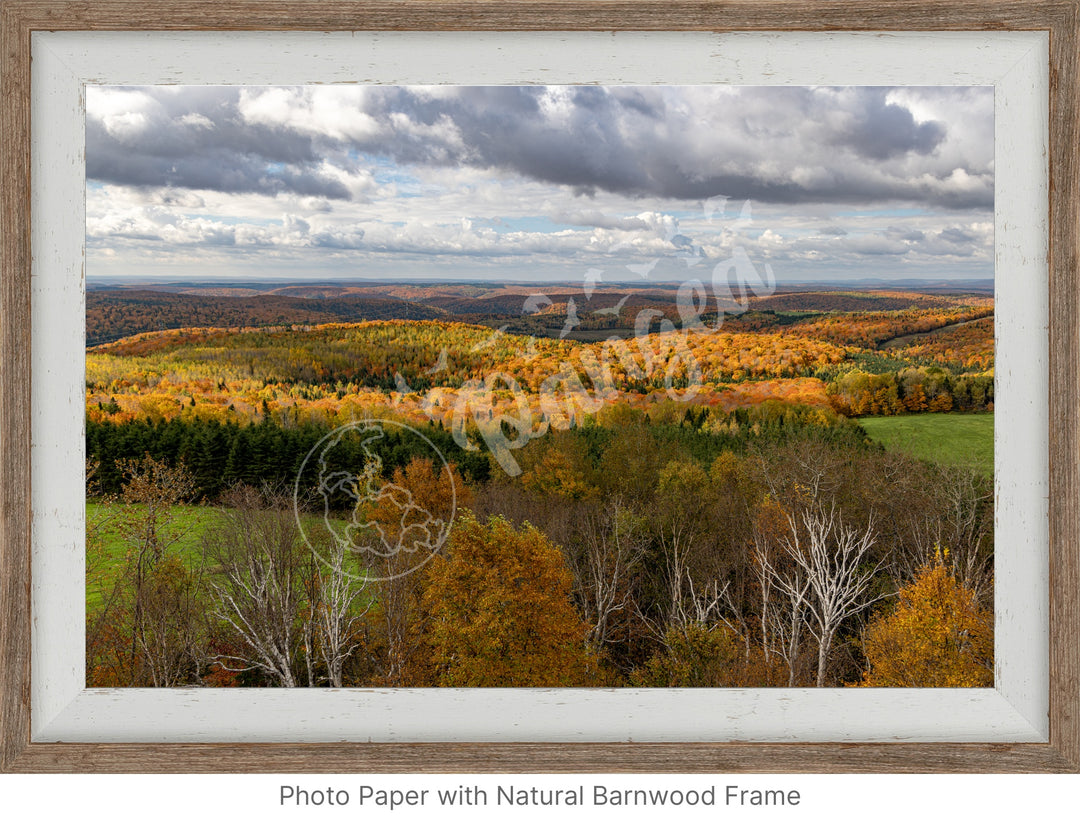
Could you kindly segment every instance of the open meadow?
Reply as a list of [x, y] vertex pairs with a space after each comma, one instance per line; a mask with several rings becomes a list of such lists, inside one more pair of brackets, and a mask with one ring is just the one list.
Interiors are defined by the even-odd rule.
[[926, 460], [945, 465], [964, 465], [975, 469], [988, 478], [993, 476], [994, 420], [992, 413], [938, 413], [898, 417], [863, 417], [859, 422], [871, 438], [880, 442], [891, 450], [907, 452]]

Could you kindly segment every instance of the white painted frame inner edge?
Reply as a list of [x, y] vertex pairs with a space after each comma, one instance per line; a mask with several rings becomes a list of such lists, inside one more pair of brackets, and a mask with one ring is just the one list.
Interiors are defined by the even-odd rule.
[[[36, 742], [619, 741], [958, 741], [1045, 742], [1048, 738], [1049, 601], [1048, 526], [1048, 33], [967, 33], [286, 33], [38, 32], [32, 39], [32, 505], [33, 515], [32, 740]], [[546, 83], [808, 85], [994, 85], [996, 114], [996, 335], [996, 681], [994, 689], [248, 689], [86, 689], [84, 673], [84, 430], [84, 84], [301, 84], [318, 82], [500, 84]]]

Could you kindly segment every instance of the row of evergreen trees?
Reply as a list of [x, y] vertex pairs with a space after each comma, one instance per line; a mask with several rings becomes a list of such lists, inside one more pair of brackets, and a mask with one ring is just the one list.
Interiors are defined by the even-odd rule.
[[[137, 421], [125, 424], [86, 422], [86, 456], [98, 463], [97, 477], [101, 494], [118, 494], [124, 482], [120, 462], [147, 457], [174, 465], [182, 465], [194, 475], [197, 499], [212, 501], [235, 483], [258, 485], [265, 483], [292, 487], [303, 465], [302, 489], [315, 486], [320, 469], [317, 456], [304, 463], [309, 454], [331, 430], [328, 426], [309, 424], [286, 428], [270, 419], [247, 425], [211, 420], [186, 421], [176, 419], [161, 422]], [[381, 457], [384, 474], [406, 466], [413, 457], [435, 457], [428, 440], [470, 481], [484, 482], [491, 472], [487, 454], [466, 451], [455, 443], [451, 434], [437, 424], [409, 429], [384, 429], [383, 436], [368, 445], [368, 449]], [[348, 471], [355, 474], [362, 471], [368, 459], [362, 431], [346, 431], [327, 456], [331, 464], [323, 472]]]
[[[242, 425], [214, 420], [137, 421], [124, 423], [86, 421], [86, 456], [98, 463], [97, 480], [101, 494], [119, 494], [124, 481], [119, 463], [148, 456], [171, 465], [182, 465], [194, 475], [196, 499], [212, 501], [234, 483], [292, 485], [303, 467], [302, 487], [315, 486], [319, 472], [317, 456], [304, 463], [309, 454], [329, 432], [331, 427], [311, 423], [285, 427], [268, 417], [258, 424]], [[632, 421], [647, 428], [659, 443], [676, 444], [700, 461], [707, 463], [724, 451], [744, 452], [750, 442], [776, 442], [811, 433], [822, 441], [864, 444], [870, 442], [857, 422], [808, 406], [770, 402], [759, 406], [725, 412], [698, 406], [679, 406], [655, 411], [653, 416], [617, 406], [598, 421], [592, 417], [576, 428], [595, 461], [611, 438]], [[386, 476], [405, 466], [415, 457], [438, 459], [430, 448], [432, 443], [469, 483], [484, 483], [491, 477], [493, 460], [487, 452], [465, 450], [439, 422], [405, 429], [385, 428], [383, 436], [364, 445], [366, 435], [361, 431], [346, 431], [327, 456], [330, 464], [323, 472], [362, 471], [371, 451], [379, 456]], [[479, 435], [472, 435], [473, 446], [485, 445]]]

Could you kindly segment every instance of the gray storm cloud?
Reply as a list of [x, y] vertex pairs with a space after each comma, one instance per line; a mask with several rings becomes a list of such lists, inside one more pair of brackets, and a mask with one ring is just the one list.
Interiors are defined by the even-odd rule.
[[[428, 87], [352, 86], [287, 88], [223, 87], [90, 88], [87, 98], [87, 179], [143, 188], [296, 195], [341, 201], [364, 199], [356, 176], [370, 175], [376, 158], [419, 167], [491, 170], [547, 184], [565, 185], [585, 196], [602, 192], [638, 197], [699, 200], [718, 195], [778, 204], [907, 202], [953, 209], [986, 209], [993, 205], [992, 96], [981, 88], [937, 89], [931, 94], [955, 99], [955, 107], [937, 107], [937, 117], [925, 117], [888, 88], [676, 87]], [[605, 218], [587, 210], [565, 217], [574, 224], [605, 227]], [[986, 122], [972, 125], [960, 116], [976, 112]], [[958, 114], [948, 123], [940, 113], [952, 109]]]

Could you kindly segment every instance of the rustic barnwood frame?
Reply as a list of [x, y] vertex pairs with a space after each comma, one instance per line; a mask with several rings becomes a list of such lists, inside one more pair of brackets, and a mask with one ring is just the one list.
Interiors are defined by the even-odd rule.
[[[0, 0], [0, 451], [0, 769], [10, 772], [409, 772], [636, 772], [1078, 772], [1080, 765], [1080, 409], [1080, 170], [1080, 0], [832, 0], [324, 0], [189, 0], [180, 4], [157, 0]], [[30, 741], [31, 610], [30, 413], [30, 277], [31, 33], [57, 30], [168, 31], [401, 30], [514, 31], [1046, 31], [1050, 40], [1049, 438], [1050, 562], [1049, 742], [1026, 744], [927, 743], [919, 744], [574, 743], [276, 744], [45, 744]]]

